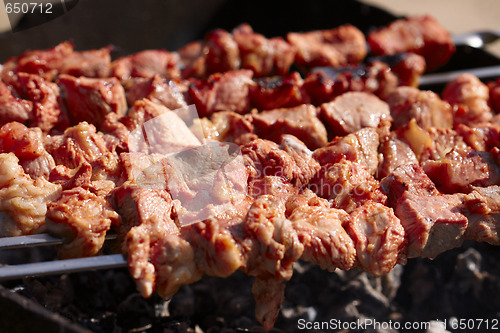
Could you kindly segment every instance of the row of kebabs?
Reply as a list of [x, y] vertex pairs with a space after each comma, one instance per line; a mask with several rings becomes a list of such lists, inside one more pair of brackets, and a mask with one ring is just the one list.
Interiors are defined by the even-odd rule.
[[[441, 96], [414, 88], [425, 68], [433, 69], [444, 63], [454, 50], [449, 34], [429, 16], [400, 20], [366, 37], [351, 25], [325, 31], [288, 34], [287, 39], [263, 37], [244, 24], [231, 33], [218, 30], [174, 53], [155, 49], [111, 61], [109, 48], [78, 52], [67, 42], [49, 50], [31, 51], [5, 62], [0, 75], [0, 210], [6, 217], [0, 229], [3, 236], [49, 231], [67, 237], [68, 243], [61, 247], [61, 257], [91, 256], [100, 252], [107, 230], [116, 229], [132, 275], [144, 297], [156, 290], [164, 297], [171, 297], [181, 285], [191, 283], [206, 274], [225, 277], [239, 269], [256, 278], [253, 289], [256, 300], [256, 316], [267, 329], [273, 325], [283, 299], [285, 282], [293, 274], [293, 263], [300, 259], [315, 263], [326, 269], [349, 269], [356, 265], [379, 276], [413, 256], [433, 257], [460, 244], [467, 238], [498, 245], [499, 183], [498, 154], [500, 126], [496, 124], [500, 88], [495, 81], [486, 86], [473, 76], [463, 75], [449, 84]], [[177, 161], [194, 164], [216, 159], [210, 149], [198, 151], [214, 141], [238, 144], [238, 152], [217, 166], [208, 182], [184, 174]], [[200, 117], [188, 123], [175, 110], [194, 103]], [[386, 55], [398, 52], [416, 52], [365, 61], [367, 40], [373, 55]], [[289, 71], [293, 62], [308, 75]], [[195, 161], [186, 156], [185, 151], [195, 151]], [[183, 223], [186, 217], [199, 223]]]

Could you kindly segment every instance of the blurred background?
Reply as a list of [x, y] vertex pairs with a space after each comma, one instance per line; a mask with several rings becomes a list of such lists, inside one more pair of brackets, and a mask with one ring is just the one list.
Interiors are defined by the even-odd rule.
[[[352, 1], [346, 0], [335, 1], [321, 0], [262, 1], [192, 0], [137, 0], [73, 0], [76, 5], [72, 10], [50, 21], [31, 28], [25, 28], [40, 23], [40, 18], [33, 14], [10, 17], [14, 25], [23, 30], [13, 33], [3, 5], [0, 9], [0, 62], [27, 49], [49, 48], [64, 40], [73, 40], [77, 50], [102, 47], [111, 44], [117, 47], [116, 55], [121, 55], [149, 48], [165, 48], [171, 50], [178, 48], [187, 42], [201, 37], [210, 28], [219, 27], [230, 29], [243, 20], [251, 21], [256, 31], [265, 34], [269, 37], [282, 34], [291, 30], [322, 28], [329, 28], [344, 23], [342, 20], [348, 20], [365, 31], [377, 24], [384, 25], [388, 19], [383, 12], [370, 15], [370, 21], [364, 20], [360, 17], [345, 16], [342, 12], [348, 9]], [[493, 29], [500, 30], [500, 0], [361, 0], [366, 4], [380, 7], [398, 16], [403, 16], [428, 13], [434, 16], [448, 29], [453, 33], [460, 33], [478, 30]], [[488, 50], [500, 56], [500, 42], [488, 46]], [[36, 0], [40, 2], [53, 2], [54, 6], [61, 5], [61, 0]], [[17, 0], [0, 0], [0, 3], [12, 2]], [[304, 11], [306, 3], [308, 9]], [[374, 20], [374, 16], [381, 18]], [[324, 10], [318, 8], [330, 8]]]

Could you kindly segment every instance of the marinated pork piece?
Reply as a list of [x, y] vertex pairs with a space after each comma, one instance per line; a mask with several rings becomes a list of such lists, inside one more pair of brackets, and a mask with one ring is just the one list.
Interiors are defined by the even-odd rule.
[[264, 177], [250, 181], [248, 188], [248, 194], [253, 197], [256, 198], [263, 195], [267, 195], [273, 198], [279, 199], [286, 202], [289, 197], [293, 195], [297, 194], [297, 189], [290, 183], [284, 178], [279, 176], [264, 176]]
[[289, 134], [295, 136], [304, 143], [310, 149], [315, 149], [323, 146], [327, 144], [327, 133], [325, 127], [317, 117], [318, 111], [313, 105], [304, 104], [293, 108], [284, 108], [260, 112], [252, 115], [255, 132], [259, 137], [277, 142], [279, 142], [282, 134]]
[[381, 180], [380, 185], [383, 192], [388, 196], [388, 207], [395, 208], [398, 201], [403, 195], [406, 192], [413, 194], [420, 197], [427, 196], [436, 196], [440, 194], [435, 185], [429, 178], [418, 164], [405, 164], [398, 167], [388, 176]]
[[500, 169], [491, 153], [486, 152], [472, 151], [464, 156], [458, 156], [454, 158], [445, 158], [438, 160], [429, 160], [422, 163], [422, 167], [431, 180], [435, 183], [438, 189], [443, 193], [470, 192], [472, 186], [488, 186], [500, 184]]
[[276, 37], [269, 39], [260, 34], [255, 33], [251, 27], [247, 24], [242, 24], [233, 30], [233, 37], [238, 46], [241, 59], [241, 69], [249, 69], [253, 71], [255, 77], [262, 77], [276, 75], [286, 75], [289, 71], [289, 69], [294, 61], [296, 50], [293, 46], [284, 41], [281, 37]]
[[500, 245], [500, 187], [496, 185], [492, 186], [484, 187], [477, 187], [470, 193], [464, 197], [464, 208], [462, 212], [468, 219], [468, 226], [465, 235], [465, 239], [472, 239], [479, 242], [486, 242], [496, 246]]
[[67, 241], [59, 248], [59, 255], [63, 258], [73, 258], [93, 256], [100, 252], [105, 240], [106, 231], [110, 229], [111, 225], [120, 225], [120, 216], [112, 209], [110, 204], [102, 197], [100, 197], [81, 187], [75, 187], [71, 189], [63, 191], [60, 196], [56, 201], [50, 202], [47, 206], [46, 224], [49, 232], [60, 236]]
[[427, 130], [422, 129], [417, 125], [416, 121], [413, 117], [408, 123], [393, 132], [398, 139], [402, 140], [410, 146], [419, 162], [423, 162], [429, 159], [438, 160], [447, 156], [464, 155], [468, 153], [471, 149], [465, 143], [462, 137], [455, 131], [449, 128], [430, 128]]
[[77, 77], [83, 76], [93, 78], [105, 78], [109, 77], [111, 66], [111, 55], [112, 47], [108, 46], [100, 49], [76, 52], [77, 51], [72, 52], [70, 56], [63, 59], [62, 65], [58, 69], [59, 74], [66, 74]]
[[454, 124], [459, 124], [472, 125], [492, 120], [493, 114], [489, 105], [489, 91], [488, 86], [481, 82], [478, 78], [471, 74], [465, 73], [450, 81], [446, 86], [442, 94], [443, 100], [447, 101], [453, 106], [454, 118]]
[[92, 176], [92, 167], [88, 162], [83, 162], [79, 168], [71, 169], [63, 165], [59, 165], [53, 168], [49, 176], [48, 180], [52, 183], [56, 184], [61, 185], [63, 191], [69, 190], [75, 188], [81, 188], [86, 190], [90, 188]]
[[388, 196], [388, 203], [394, 210], [404, 228], [408, 242], [408, 259], [420, 256], [432, 259], [443, 252], [461, 245], [464, 239], [464, 234], [467, 227], [467, 219], [462, 213], [462, 194], [444, 195], [439, 192], [434, 184], [419, 166], [414, 164], [408, 164], [396, 168], [394, 172], [381, 181], [381, 187]]
[[96, 77], [104, 78], [109, 76], [111, 57], [110, 55], [111, 47], [107, 47], [96, 50], [92, 50], [79, 52], [75, 51], [72, 43], [68, 42], [63, 42], [50, 49], [44, 50], [27, 51], [16, 59], [17, 63], [16, 72], [21, 73], [27, 73], [39, 75], [51, 82], [58, 74], [66, 74], [75, 76]]
[[459, 195], [436, 195], [432, 196], [420, 195], [410, 192], [405, 192], [402, 197], [398, 201], [395, 208], [395, 214], [400, 220], [405, 230], [406, 236], [408, 240], [408, 258], [421, 257], [434, 258], [443, 252], [461, 246], [464, 239], [464, 235], [467, 228], [467, 219], [461, 212], [462, 200]]
[[245, 113], [250, 109], [249, 87], [254, 83], [251, 81], [253, 73], [249, 70], [240, 70], [236, 71], [230, 71], [223, 73], [219, 73], [209, 76], [207, 80], [197, 82], [190, 85], [188, 91], [189, 97], [196, 106], [199, 116], [202, 117], [208, 116], [217, 111], [233, 111], [237, 113]]
[[280, 148], [290, 155], [296, 164], [297, 168], [300, 172], [295, 180], [294, 179], [293, 185], [299, 189], [303, 189], [308, 183], [315, 173], [316, 174], [320, 169], [320, 165], [313, 157], [313, 152], [308, 149], [303, 142], [293, 135], [285, 134], [281, 138]]
[[19, 160], [19, 164], [23, 167], [24, 171], [34, 179], [41, 177], [48, 178], [50, 172], [56, 166], [53, 158], [45, 149], [43, 143], [43, 135], [39, 128], [29, 128], [17, 122], [12, 122], [6, 124], [0, 128], [0, 153], [14, 153]]
[[196, 41], [189, 43], [177, 50], [180, 58], [180, 65], [183, 67], [181, 73], [181, 77], [185, 79], [194, 78], [200, 79], [205, 78], [206, 74], [206, 69], [205, 58], [203, 55], [204, 49], [204, 45], [203, 41]]
[[399, 220], [394, 214], [393, 210], [379, 203], [369, 201], [359, 207], [351, 213], [351, 219], [347, 224], [346, 229], [350, 236], [353, 240], [355, 245], [357, 256], [357, 262], [361, 268], [377, 276], [381, 276], [390, 272], [399, 260], [405, 261], [405, 250], [406, 246], [405, 237], [405, 232]]
[[374, 175], [378, 166], [378, 157], [379, 135], [376, 129], [370, 128], [365, 128], [342, 137], [338, 137], [333, 140], [326, 146], [315, 150], [312, 156], [322, 165], [338, 162], [344, 158], [353, 162], [356, 162], [365, 166], [370, 174]]
[[75, 126], [67, 128], [63, 135], [59, 135], [48, 137], [45, 142], [45, 148], [53, 157], [57, 165], [64, 165], [72, 169], [78, 167], [81, 163], [86, 162], [91, 164], [111, 153], [108, 149], [101, 133], [96, 132], [96, 127], [85, 122], [82, 122]]
[[146, 98], [158, 104], [163, 105], [171, 110], [175, 110], [184, 107], [188, 107], [183, 94], [188, 87], [184, 87], [180, 82], [165, 79], [158, 75], [155, 75], [150, 78], [131, 78], [125, 85], [126, 98], [129, 106], [132, 107], [136, 101]]
[[250, 86], [250, 98], [252, 106], [253, 106], [259, 110], [270, 110], [279, 108], [294, 107], [303, 104], [307, 104], [311, 102], [304, 88], [304, 81], [298, 72], [294, 72], [282, 77], [267, 77], [254, 80], [256, 84]]
[[119, 118], [117, 114], [113, 113], [110, 113], [105, 116], [103, 123], [101, 125], [101, 131], [106, 135], [102, 135], [109, 150], [110, 147], [107, 140], [111, 137], [114, 138], [113, 142], [115, 151], [118, 153], [129, 150], [128, 146], [129, 138], [129, 130], [121, 120], [124, 120], [128, 117]]
[[489, 90], [489, 97], [490, 105], [492, 109], [496, 114], [500, 113], [500, 79], [495, 79], [497, 80], [489, 82], [488, 81], [487, 86]]
[[307, 206], [316, 207], [331, 208], [327, 199], [321, 198], [309, 189], [306, 188], [295, 194], [289, 195], [285, 204], [286, 208], [285, 215], [288, 218], [293, 212], [296, 208], [301, 207]]
[[304, 245], [300, 242], [298, 234], [292, 223], [284, 217], [285, 209], [284, 202], [278, 198], [270, 195], [261, 195], [255, 199], [247, 214], [243, 228], [245, 237], [241, 242], [242, 247], [246, 249], [244, 256], [247, 259], [242, 269], [246, 274], [256, 277], [252, 290], [256, 303], [255, 311], [257, 319], [266, 327], [271, 328], [276, 320], [284, 297], [285, 282], [292, 277], [294, 264], [302, 255], [304, 251]]
[[500, 125], [492, 123], [481, 123], [483, 124], [478, 124], [473, 127], [468, 126], [463, 124], [457, 124], [456, 129], [457, 135], [460, 135], [468, 146], [477, 151], [488, 151], [495, 147], [500, 147]]
[[425, 58], [427, 70], [432, 71], [446, 63], [454, 52], [455, 48], [450, 33], [443, 27], [432, 17], [428, 15], [421, 15], [397, 20], [387, 26], [372, 32], [367, 37], [367, 41], [370, 48], [370, 52], [376, 55], [387, 55], [406, 52], [412, 52], [420, 55]]
[[379, 152], [380, 159], [376, 173], [376, 178], [381, 179], [389, 175], [399, 166], [409, 164], [419, 164], [417, 157], [408, 143], [400, 138], [393, 132], [389, 136], [381, 138]]
[[43, 232], [45, 225], [45, 217], [47, 210], [47, 204], [57, 199], [61, 192], [61, 186], [48, 182], [44, 177], [40, 177], [34, 180], [24, 172], [22, 167], [18, 164], [18, 160], [14, 153], [0, 153], [0, 215], [2, 219], [0, 226], [0, 236], [17, 236], [26, 235]]
[[358, 29], [351, 25], [344, 25], [337, 28], [329, 30], [321, 30], [302, 33], [291, 33], [287, 34], [287, 41], [297, 49], [295, 59], [295, 63], [301, 66], [313, 67], [318, 66], [330, 66], [339, 68], [351, 64], [355, 64], [361, 62], [367, 54], [366, 41], [364, 34]]
[[63, 42], [50, 49], [29, 51], [24, 53], [16, 59], [17, 65], [16, 72], [21, 72], [34, 74], [42, 76], [49, 81], [52, 81], [58, 74], [58, 70], [63, 64], [65, 59], [71, 56], [73, 52], [73, 45], [68, 42]]
[[114, 60], [111, 64], [111, 76], [115, 77], [122, 81], [124, 81], [130, 78], [138, 77], [149, 78], [158, 75], [167, 79], [171, 79], [178, 78], [180, 74], [178, 65], [179, 59], [179, 55], [163, 50], [146, 50], [131, 55]]
[[350, 217], [346, 212], [340, 209], [320, 207], [316, 206], [302, 206], [296, 208], [288, 218], [292, 223], [294, 228], [297, 232], [299, 240], [304, 245], [304, 252], [301, 259], [319, 265], [322, 269], [326, 269], [332, 271], [337, 268], [348, 270], [355, 265], [356, 255], [356, 250], [353, 241], [342, 226], [349, 223]]
[[17, 78], [18, 87], [17, 88], [19, 94], [33, 103], [32, 118], [29, 122], [30, 127], [38, 127], [45, 133], [47, 133], [55, 127], [60, 127], [64, 128], [68, 126], [68, 116], [61, 111], [60, 102], [60, 91], [58, 86], [54, 83], [47, 81], [40, 76], [32, 74], [18, 73]]
[[308, 187], [319, 196], [328, 200], [332, 207], [344, 210], [349, 213], [367, 201], [374, 201], [384, 204], [388, 201], [386, 195], [382, 193], [379, 182], [369, 173], [365, 167], [357, 163], [344, 159], [337, 163], [323, 165], [320, 170], [310, 182]]
[[451, 128], [453, 125], [453, 114], [450, 104], [440, 99], [438, 95], [431, 91], [422, 91], [416, 88], [410, 87], [399, 87], [389, 96], [388, 101], [390, 108], [391, 115], [394, 120], [394, 128], [398, 128], [405, 125], [413, 118], [415, 119], [417, 124], [423, 129], [428, 129], [433, 127], [444, 128]]
[[354, 91], [362, 91], [374, 94], [384, 100], [398, 85], [398, 79], [387, 64], [379, 61], [373, 61], [365, 65], [360, 64], [354, 67], [341, 68], [337, 69], [330, 67], [319, 67], [314, 69], [307, 76], [304, 83], [304, 88], [314, 105], [320, 105], [332, 101], [337, 97], [347, 92]]
[[308, 183], [318, 170], [319, 165], [309, 157], [309, 153], [306, 151], [304, 146], [299, 143], [292, 145], [282, 140], [282, 148], [287, 149], [290, 153], [282, 149], [275, 143], [271, 141], [260, 139], [256, 139], [242, 146], [241, 149], [245, 166], [249, 169], [250, 175], [250, 180], [258, 179], [267, 176], [278, 176], [290, 181], [295, 187], [300, 187]]
[[123, 251], [128, 254], [129, 269], [132, 276], [138, 283], [138, 288], [143, 296], [149, 297], [154, 289], [155, 279], [155, 269], [152, 263], [148, 261], [150, 257], [153, 245], [157, 242], [167, 242], [169, 235], [179, 235], [179, 229], [173, 218], [173, 203], [170, 194], [164, 189], [147, 189], [127, 182], [115, 189], [112, 194], [111, 202], [114, 208], [120, 214], [122, 221], [119, 232], [124, 238]]
[[240, 63], [241, 65], [239, 46], [230, 33], [222, 29], [217, 29], [210, 32], [205, 36], [203, 49], [202, 53], [204, 57], [205, 67], [207, 74], [219, 73], [234, 70], [240, 69]]
[[335, 135], [342, 136], [355, 132], [363, 128], [368, 127], [377, 128], [382, 121], [387, 120], [391, 120], [390, 110], [388, 105], [373, 94], [362, 92], [348, 92], [336, 98], [330, 103], [322, 104], [320, 114], [322, 119], [327, 123], [329, 127]]
[[390, 66], [393, 73], [395, 73], [398, 78], [398, 85], [403, 86], [415, 87], [416, 89], [419, 85], [419, 81], [420, 77], [425, 71], [426, 67], [426, 63], [425, 58], [417, 54], [409, 52], [401, 55], [400, 59], [401, 60]]
[[164, 106], [146, 99], [135, 102], [133, 107], [128, 112], [127, 119], [122, 120], [130, 131], [128, 139], [128, 148], [134, 152], [156, 153], [165, 154], [178, 152], [184, 149], [196, 147], [202, 145], [199, 140], [190, 130], [178, 114], [168, 109]]
[[211, 139], [223, 142], [233, 142], [237, 144], [244, 144], [246, 139], [256, 137], [254, 133], [254, 128], [251, 117], [248, 115], [243, 115], [230, 111], [221, 111], [213, 114], [210, 118], [203, 118], [198, 121], [203, 131], [204, 137], [207, 139]]
[[62, 96], [68, 110], [69, 117], [74, 125], [84, 121], [91, 123], [99, 129], [105, 117], [109, 113], [115, 113], [119, 116], [124, 116], [127, 111], [127, 106], [124, 89], [116, 78], [106, 78], [106, 79], [82, 77], [78, 78], [66, 75], [61, 75], [58, 80], [58, 85], [60, 86]]
[[23, 123], [32, 118], [32, 113], [33, 103], [29, 101], [17, 98], [18, 97], [13, 96], [10, 90], [7, 85], [0, 81], [0, 126], [14, 121], [18, 122]]

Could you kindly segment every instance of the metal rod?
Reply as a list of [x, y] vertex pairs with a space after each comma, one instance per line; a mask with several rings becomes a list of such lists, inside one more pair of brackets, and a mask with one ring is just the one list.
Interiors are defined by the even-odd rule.
[[[20, 236], [12, 237], [8, 237], [0, 238], [0, 250], [11, 249], [23, 248], [30, 247], [43, 246], [56, 245], [63, 244], [65, 240], [62, 238], [48, 234], [38, 234], [36, 235]], [[106, 240], [112, 240], [117, 238], [117, 235], [113, 233], [106, 235]]]
[[500, 66], [499, 65], [495, 66], [483, 67], [477, 68], [473, 68], [464, 70], [460, 70], [442, 73], [429, 74], [423, 75], [420, 79], [419, 83], [420, 87], [441, 84], [445, 84], [449, 82], [460, 75], [465, 73], [469, 73], [481, 79], [483, 78], [500, 77]]
[[127, 260], [120, 254], [114, 255], [107, 255], [84, 258], [51, 261], [8, 266], [0, 266], [0, 280], [10, 280], [28, 277], [36, 276], [53, 275], [86, 271], [92, 270], [111, 269], [125, 267], [127, 266]]

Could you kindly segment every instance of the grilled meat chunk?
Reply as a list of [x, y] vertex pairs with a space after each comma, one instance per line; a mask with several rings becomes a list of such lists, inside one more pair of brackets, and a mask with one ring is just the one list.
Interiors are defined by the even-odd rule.
[[24, 171], [34, 179], [41, 177], [48, 178], [50, 172], [56, 166], [53, 158], [45, 149], [43, 143], [43, 135], [39, 128], [29, 128], [17, 122], [12, 122], [4, 125], [0, 129], [0, 153], [14, 153], [19, 160], [19, 164], [23, 167]]
[[353, 162], [356, 162], [365, 166], [370, 174], [374, 175], [378, 166], [378, 157], [379, 135], [376, 129], [370, 128], [365, 128], [342, 137], [338, 137], [333, 140], [326, 146], [315, 150], [312, 156], [322, 165], [338, 162], [344, 158]]
[[432, 127], [445, 128], [451, 128], [453, 124], [453, 114], [450, 104], [440, 99], [438, 95], [431, 91], [422, 91], [416, 88], [410, 87], [399, 87], [388, 97], [388, 103], [390, 107], [391, 116], [394, 120], [394, 128], [398, 128], [405, 125], [413, 118], [420, 127], [424, 129], [428, 129]]
[[81, 187], [76, 187], [62, 192], [60, 197], [55, 201], [49, 203], [47, 207], [46, 224], [49, 232], [61, 236], [68, 241], [59, 250], [59, 255], [63, 258], [72, 258], [92, 256], [100, 252], [105, 240], [106, 232], [110, 229], [111, 225], [120, 225], [120, 220], [119, 215], [112, 209], [110, 204], [104, 199]]
[[115, 113], [119, 116], [124, 116], [127, 111], [127, 107], [124, 89], [116, 78], [111, 78], [103, 79], [82, 77], [78, 78], [66, 75], [61, 75], [57, 81], [62, 91], [64, 101], [68, 109], [69, 116], [73, 124], [77, 124], [84, 121], [94, 124], [99, 129], [105, 117], [109, 113]]
[[0, 83], [0, 125], [15, 121], [18, 122], [23, 123], [32, 118], [32, 114], [33, 104], [31, 101], [21, 99], [14, 96], [8, 86], [1, 82]]
[[327, 133], [324, 126], [317, 116], [318, 112], [314, 106], [305, 104], [296, 107], [271, 110], [258, 113], [252, 115], [255, 132], [259, 137], [279, 142], [282, 134], [288, 134], [296, 136], [300, 140], [310, 149], [315, 149], [323, 146], [327, 144]]
[[171, 110], [175, 110], [183, 107], [187, 107], [187, 104], [183, 94], [187, 89], [184, 85], [177, 81], [168, 80], [156, 74], [150, 78], [133, 78], [127, 81], [124, 86], [128, 105], [132, 107], [136, 101], [146, 98], [158, 104], [164, 105], [166, 107]]
[[200, 117], [208, 116], [217, 111], [233, 111], [239, 113], [246, 113], [250, 107], [249, 86], [254, 84], [251, 80], [253, 73], [248, 70], [239, 70], [237, 71], [231, 71], [223, 73], [217, 73], [209, 76], [207, 80], [197, 82], [190, 85], [188, 91], [188, 96], [196, 106], [198, 113]]
[[426, 15], [415, 16], [397, 20], [387, 26], [372, 32], [367, 37], [367, 41], [371, 52], [376, 55], [385, 55], [406, 52], [413, 52], [423, 56], [426, 62], [426, 66], [429, 71], [433, 71], [444, 64], [449, 60], [455, 49], [450, 33], [435, 20], [432, 16]]
[[365, 57], [367, 53], [365, 36], [360, 30], [351, 25], [344, 25], [334, 29], [313, 31], [302, 33], [291, 33], [287, 34], [287, 41], [297, 49], [295, 61], [298, 65], [310, 67], [319, 66], [343, 67], [349, 64], [355, 64], [361, 62]]
[[327, 123], [329, 127], [335, 135], [342, 136], [352, 133], [366, 127], [377, 128], [382, 121], [387, 120], [391, 120], [390, 110], [387, 104], [372, 94], [364, 92], [347, 92], [333, 100], [332, 102], [326, 103], [321, 106], [321, 118]]
[[321, 197], [329, 200], [332, 206], [339, 209], [343, 209], [349, 213], [367, 201], [373, 201], [385, 204], [387, 200], [386, 195], [382, 193], [379, 182], [369, 173], [365, 167], [358, 163], [343, 159], [337, 163], [323, 165], [319, 171], [311, 181], [308, 186], [311, 190]]
[[496, 185], [485, 187], [475, 187], [472, 192], [463, 197], [464, 203], [464, 208], [461, 212], [468, 218], [468, 226], [465, 235], [465, 239], [472, 239], [479, 242], [486, 242], [495, 245], [500, 245], [500, 187]]
[[241, 69], [249, 69], [253, 71], [255, 77], [260, 77], [276, 75], [286, 75], [295, 58], [296, 49], [291, 45], [286, 42], [280, 37], [276, 37], [269, 39], [260, 34], [254, 32], [252, 28], [247, 24], [242, 24], [233, 30], [234, 39], [238, 47], [241, 59]]
[[28, 51], [15, 59], [16, 65], [15, 72], [21, 73], [27, 73], [39, 75], [51, 82], [58, 74], [66, 74], [75, 76], [96, 77], [104, 78], [109, 76], [109, 68], [111, 60], [110, 52], [111, 48], [107, 47], [97, 50], [92, 50], [79, 52], [75, 51], [72, 43], [68, 42], [63, 42], [50, 49]]
[[351, 214], [351, 219], [347, 224], [346, 229], [353, 240], [356, 248], [357, 257], [357, 261], [360, 267], [369, 272], [377, 276], [381, 276], [390, 272], [398, 261], [405, 261], [405, 252], [406, 248], [405, 231], [400, 221], [394, 214], [393, 210], [379, 203], [368, 201], [363, 205], [354, 210]]
[[102, 134], [97, 132], [95, 127], [85, 122], [82, 122], [75, 126], [67, 128], [64, 133], [65, 134], [48, 137], [45, 142], [45, 148], [53, 157], [57, 165], [61, 164], [73, 169], [77, 167], [83, 162], [87, 162], [91, 164], [97, 162], [99, 159], [107, 157], [113, 158], [113, 153], [107, 147]]
[[47, 204], [57, 199], [61, 192], [61, 186], [50, 183], [44, 177], [40, 177], [34, 180], [24, 172], [23, 168], [18, 163], [17, 157], [12, 153], [0, 153], [0, 216], [2, 216], [2, 222], [0, 225], [0, 236], [17, 236], [26, 235], [43, 232], [45, 228], [45, 217], [47, 210]]
[[253, 106], [259, 110], [269, 110], [281, 108], [287, 108], [310, 103], [310, 99], [304, 87], [304, 81], [298, 72], [294, 72], [282, 77], [267, 77], [254, 80], [256, 84], [250, 86], [250, 99]]
[[489, 105], [489, 88], [477, 78], [471, 74], [466, 73], [459, 76], [448, 83], [445, 88], [442, 94], [444, 100], [450, 103], [454, 108], [454, 124], [460, 124], [471, 125], [490, 121], [493, 116], [493, 114]]
[[126, 80], [130, 78], [139, 77], [149, 78], [155, 75], [159, 75], [168, 79], [178, 78], [180, 74], [179, 65], [178, 67], [179, 57], [177, 54], [162, 50], [147, 50], [114, 60], [111, 64], [111, 76], [115, 77], [122, 81]]

